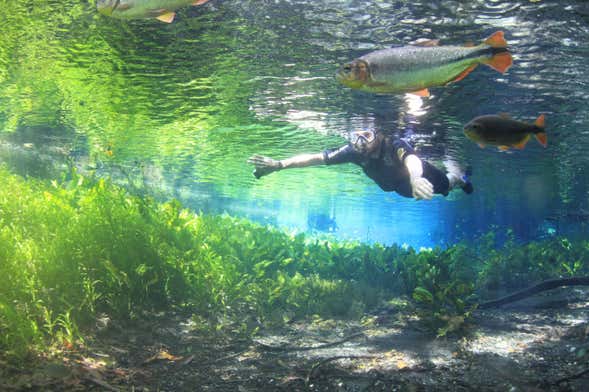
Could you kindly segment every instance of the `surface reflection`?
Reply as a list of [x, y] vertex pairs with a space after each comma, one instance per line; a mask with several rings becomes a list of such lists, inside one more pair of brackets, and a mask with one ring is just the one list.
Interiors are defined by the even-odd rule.
[[[3, 31], [0, 41], [0, 129], [4, 150], [29, 151], [23, 146], [37, 138], [25, 129], [61, 129], [76, 153], [51, 156], [51, 160], [102, 162], [102, 172], [142, 165], [158, 175], [145, 182], [162, 189], [162, 197], [176, 196], [197, 210], [226, 211], [304, 230], [309, 225], [308, 214], [325, 214], [337, 221], [338, 233], [357, 238], [421, 245], [449, 242], [495, 225], [516, 230], [523, 237], [532, 236], [529, 224], [566, 211], [589, 209], [588, 166], [589, 130], [588, 94], [589, 52], [588, 6], [586, 1], [412, 1], [281, 1], [261, 4], [257, 1], [209, 1], [206, 6], [181, 8], [170, 26], [156, 21], [120, 21], [97, 14], [93, 5], [70, 0], [37, 4], [33, 13], [24, 1], [9, 0], [9, 11], [0, 15]], [[384, 194], [353, 167], [322, 168], [271, 176], [262, 183], [255, 181], [245, 160], [254, 153], [282, 157], [340, 145], [349, 129], [383, 127], [409, 139], [425, 156], [441, 162], [452, 161], [473, 166], [476, 191], [472, 198], [418, 203]], [[504, 76], [482, 67], [457, 84], [432, 89], [432, 97], [371, 94], [353, 91], [338, 84], [333, 75], [342, 63], [371, 51], [426, 38], [456, 45], [479, 39], [498, 29], [504, 29], [515, 63]], [[503, 112], [524, 119], [546, 113], [549, 145], [545, 151], [530, 144], [525, 150], [506, 154], [481, 149], [465, 140], [461, 127], [474, 116]], [[412, 233], [396, 228], [396, 221], [412, 222]], [[43, 161], [45, 152], [33, 152]], [[51, 174], [31, 169], [40, 176]]]

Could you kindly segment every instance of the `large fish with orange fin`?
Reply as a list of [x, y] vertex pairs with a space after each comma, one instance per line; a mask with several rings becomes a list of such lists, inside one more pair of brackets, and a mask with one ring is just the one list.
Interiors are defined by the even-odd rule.
[[507, 48], [507, 44], [502, 31], [497, 31], [478, 45], [456, 46], [437, 46], [437, 41], [433, 40], [424, 41], [411, 45], [374, 51], [343, 65], [338, 72], [336, 76], [339, 82], [351, 88], [374, 93], [410, 93], [422, 96], [429, 96], [429, 87], [443, 86], [463, 79], [480, 64], [484, 64], [502, 73], [506, 72], [512, 64], [512, 57]]
[[543, 147], [547, 147], [547, 139], [545, 127], [545, 117], [542, 113], [533, 124], [528, 123], [512, 119], [505, 113], [500, 115], [485, 115], [477, 117], [472, 120], [464, 126], [464, 132], [467, 137], [477, 143], [482, 149], [487, 145], [495, 145], [502, 151], [507, 150], [512, 147], [519, 149], [523, 149], [530, 138], [531, 134], [535, 136], [537, 140]]
[[189, 5], [202, 5], [209, 0], [97, 0], [97, 8], [99, 12], [105, 15], [121, 19], [130, 19], [153, 18], [157, 19], [163, 22], [170, 23], [174, 20], [176, 9]]

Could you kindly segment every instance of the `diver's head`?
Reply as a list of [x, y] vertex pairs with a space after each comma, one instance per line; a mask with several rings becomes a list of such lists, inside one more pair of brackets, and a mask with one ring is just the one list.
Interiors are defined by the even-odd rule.
[[374, 130], [368, 129], [359, 129], [352, 131], [349, 135], [349, 139], [350, 143], [355, 150], [360, 153], [367, 154], [374, 152], [379, 145], [382, 138], [382, 135]]
[[365, 84], [369, 80], [370, 76], [370, 68], [368, 63], [365, 60], [357, 59], [345, 64], [341, 66], [337, 73], [336, 78], [339, 82], [351, 88], [359, 88]]
[[99, 12], [106, 15], [112, 15], [113, 11], [120, 5], [120, 0], [97, 0], [96, 5]]

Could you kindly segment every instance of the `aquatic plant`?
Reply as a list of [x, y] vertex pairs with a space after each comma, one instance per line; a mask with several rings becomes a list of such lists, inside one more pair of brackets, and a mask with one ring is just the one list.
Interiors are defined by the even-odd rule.
[[413, 298], [418, 304], [418, 313], [422, 320], [433, 330], [437, 331], [437, 335], [444, 335], [461, 327], [465, 319], [475, 307], [467, 304], [474, 294], [474, 279], [476, 275], [476, 264], [472, 262], [475, 256], [472, 248], [464, 244], [459, 244], [444, 250], [438, 249], [427, 251], [423, 251], [413, 256], [413, 260], [403, 265], [407, 282], [414, 286], [409, 288]]
[[589, 249], [586, 241], [578, 241], [574, 243], [565, 238], [553, 238], [540, 242], [531, 242], [524, 245], [516, 242], [512, 233], [508, 233], [507, 240], [499, 251], [495, 245], [495, 233], [489, 232], [485, 237], [481, 246], [485, 256], [481, 260], [482, 264], [478, 273], [477, 284], [482, 294], [487, 294], [499, 291], [512, 290], [522, 288], [531, 283], [551, 278], [568, 277], [587, 273], [589, 267], [586, 261], [589, 256]]
[[[264, 322], [277, 322], [276, 314], [303, 316], [308, 314], [345, 315], [353, 308], [357, 314], [378, 297], [366, 282], [352, 282], [358, 275], [352, 264], [337, 264], [338, 260], [349, 259], [336, 250], [333, 257], [324, 252], [316, 264], [312, 249], [331, 246], [327, 243], [308, 246], [303, 235], [295, 236], [231, 217], [198, 215], [183, 209], [177, 201], [160, 204], [150, 199], [138, 198], [104, 180], [91, 180], [73, 173], [59, 182], [45, 183], [31, 179], [25, 180], [1, 168], [0, 177], [5, 185], [0, 192], [1, 229], [0, 272], [11, 277], [0, 289], [0, 329], [3, 333], [0, 343], [9, 353], [18, 357], [51, 343], [70, 344], [79, 337], [78, 326], [91, 326], [98, 314], [105, 313], [118, 319], [137, 318], [144, 312], [175, 307], [201, 314], [210, 319], [242, 312]], [[344, 252], [348, 245], [340, 245]]]
[[440, 335], [460, 330], [466, 323], [479, 298], [489, 297], [498, 289], [512, 289], [540, 279], [588, 273], [589, 241], [570, 242], [565, 238], [523, 245], [509, 239], [502, 250], [497, 250], [493, 232], [473, 244], [463, 243], [446, 248], [417, 251], [396, 246], [369, 245], [356, 242], [319, 239], [264, 226], [230, 216], [195, 214], [174, 201], [163, 203], [131, 195], [128, 191], [107, 181], [82, 177], [74, 171], [58, 181], [47, 182], [19, 177], [0, 167], [0, 275], [8, 278], [0, 286], [0, 346], [6, 357], [18, 359], [55, 345], [67, 348], [79, 344], [86, 330], [104, 315], [119, 320], [138, 319], [153, 312], [171, 309], [192, 313], [201, 330], [251, 334], [264, 325], [280, 325], [293, 319], [311, 316], [358, 318], [383, 303], [399, 296], [411, 297], [417, 305], [417, 313], [427, 326]]

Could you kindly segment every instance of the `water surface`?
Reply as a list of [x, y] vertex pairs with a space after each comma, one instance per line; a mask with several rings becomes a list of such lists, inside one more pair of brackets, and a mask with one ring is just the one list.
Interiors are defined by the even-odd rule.
[[[171, 25], [152, 20], [123, 21], [99, 15], [91, 1], [7, 1], [3, 5], [12, 11], [0, 14], [0, 160], [31, 176], [49, 177], [72, 164], [102, 176], [109, 176], [139, 192], [166, 199], [175, 197], [197, 211], [226, 212], [301, 231], [330, 232], [344, 238], [421, 246], [446, 245], [490, 230], [512, 231], [523, 241], [559, 234], [586, 236], [589, 213], [587, 154], [589, 143], [588, 79], [589, 69], [589, 4], [585, 1], [390, 1], [232, 1], [212, 0], [203, 6], [182, 8]], [[418, 202], [383, 192], [355, 166], [345, 165], [282, 171], [256, 181], [246, 160], [254, 152], [278, 158], [344, 144], [347, 131], [359, 127], [387, 128], [412, 141], [422, 156], [437, 162], [451, 160], [473, 167], [475, 192], [470, 196], [457, 192], [450, 197]], [[430, 99], [404, 95], [375, 95], [351, 90], [337, 83], [334, 76], [340, 64], [370, 51], [402, 44], [421, 38], [436, 38], [447, 44], [478, 42], [498, 29], [504, 31], [514, 57], [514, 66], [502, 75], [482, 65], [461, 82], [433, 90]], [[548, 142], [546, 150], [532, 139], [523, 151], [501, 153], [493, 149], [481, 149], [463, 136], [462, 126], [476, 115], [505, 112], [518, 119], [532, 121], [541, 113], [546, 113]]]

